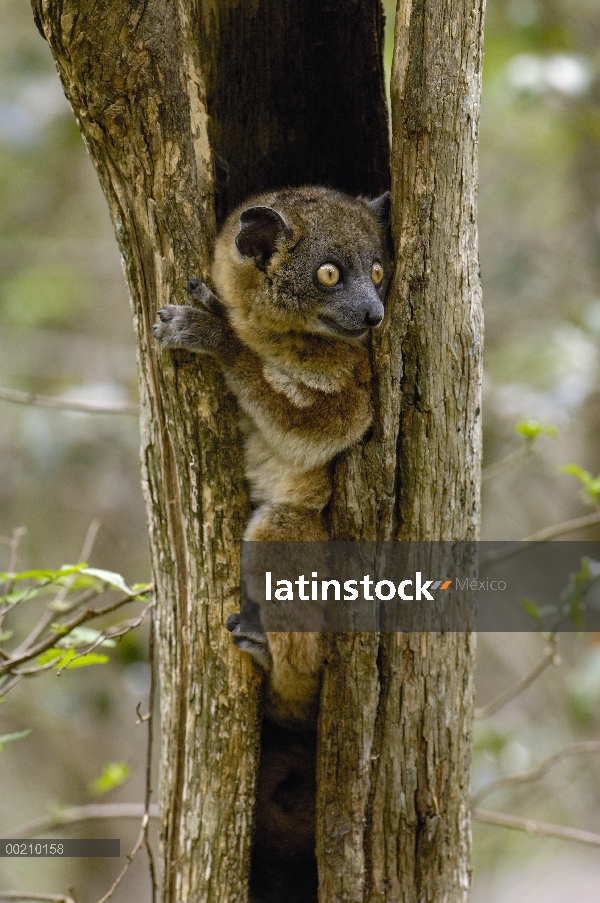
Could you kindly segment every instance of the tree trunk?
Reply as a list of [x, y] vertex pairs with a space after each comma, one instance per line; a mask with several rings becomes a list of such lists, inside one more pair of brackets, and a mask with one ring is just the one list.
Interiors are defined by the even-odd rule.
[[[482, 319], [476, 231], [477, 149], [483, 34], [483, 0], [459, 0], [450, 7], [439, 0], [429, 3], [400, 0], [397, 11], [392, 86], [392, 206], [396, 269], [383, 332], [374, 338], [377, 385], [377, 417], [370, 442], [352, 451], [338, 467], [338, 490], [332, 512], [335, 531], [340, 538], [444, 540], [476, 539], [479, 521]], [[321, 699], [318, 782], [318, 843], [320, 901], [431, 903], [466, 901], [470, 879], [469, 774], [473, 701], [474, 637], [467, 633], [336, 636]]]
[[[142, 471], [157, 597], [162, 729], [161, 785], [164, 903], [245, 903], [247, 894], [258, 741], [259, 674], [233, 647], [224, 625], [228, 613], [239, 608], [239, 543], [249, 511], [241, 470], [235, 404], [211, 361], [158, 351], [149, 330], [164, 303], [186, 303], [185, 286], [190, 276], [208, 276], [216, 220], [253, 191], [312, 181], [373, 197], [389, 186], [388, 134], [381, 61], [383, 20], [379, 0], [221, 0], [148, 0], [143, 5], [114, 0], [32, 0], [38, 26], [52, 48], [59, 72], [108, 200], [128, 279], [137, 338], [142, 416]], [[376, 420], [370, 440], [338, 462], [330, 520], [333, 535], [346, 538], [472, 538], [478, 517], [480, 319], [474, 208], [476, 132], [481, 52], [481, 10], [478, 0], [454, 4], [450, 14], [440, 0], [426, 6], [406, 0], [398, 11], [392, 102], [394, 127], [392, 184], [397, 265], [387, 326], [374, 343]], [[471, 703], [472, 643], [468, 636], [338, 636], [325, 680], [319, 750], [318, 855], [322, 901], [463, 900], [468, 882], [467, 769]]]

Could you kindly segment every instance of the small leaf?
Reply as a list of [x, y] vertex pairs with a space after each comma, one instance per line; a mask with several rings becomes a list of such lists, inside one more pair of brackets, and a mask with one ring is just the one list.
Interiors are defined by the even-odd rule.
[[11, 742], [21, 739], [27, 736], [31, 733], [31, 729], [26, 729], [26, 730], [18, 732], [8, 734], [0, 736], [0, 752], [5, 751], [5, 744]]
[[[56, 646], [64, 648], [76, 648], [83, 645], [90, 645], [95, 643], [103, 637], [102, 632], [88, 627], [76, 627], [58, 641]], [[116, 641], [105, 638], [101, 640], [100, 645], [110, 647], [116, 646]], [[57, 627], [60, 625], [52, 625]]]
[[553, 425], [547, 425], [534, 420], [527, 420], [517, 424], [515, 428], [517, 433], [523, 436], [528, 442], [532, 442], [541, 435], [547, 435], [553, 437], [558, 436], [558, 429]]
[[28, 579], [42, 581], [56, 582], [63, 578], [72, 574], [81, 572], [86, 566], [85, 564], [72, 565], [65, 565], [57, 570], [41, 569], [15, 573], [10, 573], [0, 572], [0, 580], [11, 581], [19, 581]]
[[62, 664], [59, 667], [65, 667], [68, 669], [83, 667], [96, 664], [105, 664], [109, 661], [109, 657], [105, 654], [89, 653], [75, 657], [74, 650], [68, 650], [65, 657], [68, 658], [70, 653], [74, 653], [70, 656], [72, 660], [68, 660], [66, 665]]
[[102, 582], [131, 596], [135, 595], [134, 590], [128, 587], [120, 574], [104, 570], [92, 568], [83, 568], [81, 573], [95, 577], [102, 581]]
[[6, 642], [8, 640], [13, 636], [13, 631], [11, 630], [6, 630], [1, 633], [0, 634], [0, 643]]
[[89, 792], [93, 795], [104, 793], [117, 787], [123, 784], [130, 774], [130, 766], [124, 762], [113, 762], [106, 765], [101, 775], [89, 785]]
[[61, 613], [69, 610], [73, 607], [71, 602], [64, 600], [57, 599], [59, 600], [55, 600], [48, 605], [49, 610]]
[[37, 661], [40, 666], [47, 664], [55, 660], [63, 658], [65, 654], [64, 650], [56, 648], [52, 648], [39, 655]]
[[579, 480], [583, 487], [581, 494], [582, 500], [587, 504], [595, 506], [600, 500], [600, 475], [594, 478], [591, 474], [578, 465], [572, 463], [559, 467], [560, 472], [571, 474]]
[[52, 662], [55, 668], [59, 669], [66, 668], [68, 669], [96, 664], [104, 664], [109, 661], [109, 657], [104, 654], [88, 653], [75, 658], [77, 654], [74, 648], [63, 649], [54, 647], [41, 654], [38, 658], [38, 665], [44, 665]]
[[521, 606], [526, 613], [537, 622], [541, 621], [540, 620], [540, 612], [537, 605], [530, 599], [525, 598], [521, 600]]

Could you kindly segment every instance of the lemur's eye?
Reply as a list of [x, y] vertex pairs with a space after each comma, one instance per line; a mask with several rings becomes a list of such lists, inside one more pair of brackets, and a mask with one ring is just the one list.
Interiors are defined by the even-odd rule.
[[372, 265], [371, 274], [371, 278], [374, 285], [378, 285], [382, 281], [384, 274], [383, 268], [380, 262], [376, 261]]
[[332, 287], [338, 283], [340, 279], [340, 273], [338, 268], [335, 264], [328, 262], [320, 266], [317, 271], [317, 279], [323, 286]]

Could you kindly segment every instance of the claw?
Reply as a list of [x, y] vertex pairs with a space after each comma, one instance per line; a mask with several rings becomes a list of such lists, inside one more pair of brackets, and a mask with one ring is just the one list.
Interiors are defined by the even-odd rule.
[[227, 630], [233, 633], [235, 632], [236, 628], [239, 628], [241, 618], [239, 613], [231, 613], [227, 618], [225, 626]]
[[203, 283], [201, 279], [194, 278], [189, 281], [186, 288], [188, 292], [193, 295], [196, 295], [202, 287]]
[[249, 653], [264, 671], [271, 671], [272, 661], [266, 634], [259, 630], [255, 629], [247, 622], [242, 623], [241, 613], [233, 613], [228, 616], [225, 627], [232, 633], [233, 643], [239, 650]]

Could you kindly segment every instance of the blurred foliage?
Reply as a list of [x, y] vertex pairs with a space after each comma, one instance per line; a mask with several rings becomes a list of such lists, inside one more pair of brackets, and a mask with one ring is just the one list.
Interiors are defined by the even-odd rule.
[[563, 472], [570, 474], [576, 477], [583, 486], [580, 495], [585, 504], [597, 507], [600, 505], [600, 476], [594, 477], [588, 472], [578, 465], [574, 464], [566, 464], [559, 469]]
[[[514, 539], [582, 513], [584, 503], [598, 504], [595, 475], [600, 472], [600, 51], [600, 5], [597, 0], [488, 0], [480, 141], [480, 250], [486, 318], [484, 441], [486, 465], [503, 460], [525, 445], [535, 451], [484, 484], [483, 538]], [[135, 354], [126, 289], [106, 206], [56, 75], [49, 50], [35, 29], [27, 2], [4, 0], [0, 6], [0, 383], [20, 389], [102, 400], [136, 400]], [[22, 546], [23, 568], [45, 561], [75, 560], [90, 521], [103, 519], [92, 558], [125, 575], [129, 584], [149, 573], [148, 548], [137, 458], [139, 441], [136, 422], [12, 407], [0, 401], [0, 533], [8, 535], [17, 524], [30, 526]], [[134, 630], [120, 639], [106, 666], [73, 672], [71, 680], [55, 680], [65, 656], [95, 643], [98, 635], [74, 633], [71, 648], [55, 633], [46, 675], [36, 679], [37, 693], [18, 685], [1, 711], [3, 809], [21, 813], [19, 820], [36, 817], [47, 800], [86, 801], [90, 783], [106, 764], [143, 761], [143, 737], [133, 727], [133, 708], [148, 690], [145, 633]], [[596, 636], [561, 637], [564, 668], [547, 672], [531, 689], [475, 728], [473, 787], [525, 768], [563, 745], [600, 731], [600, 645]], [[500, 829], [475, 825], [476, 866], [473, 902], [596, 900], [598, 879], [587, 897], [577, 882], [576, 852]], [[554, 782], [498, 797], [498, 804], [524, 815], [600, 830], [600, 767], [590, 759], [584, 768], [566, 765]], [[516, 682], [538, 662], [540, 638], [536, 634], [479, 638], [478, 692], [485, 703]], [[96, 899], [92, 866], [73, 861], [68, 876], [86, 899]], [[40, 893], [59, 881], [56, 863], [39, 861], [33, 882]], [[14, 887], [25, 874], [32, 891], [31, 867], [2, 861], [0, 880]], [[538, 855], [543, 862], [534, 879], [519, 886], [514, 876]], [[582, 501], [556, 469], [566, 461], [582, 462], [568, 470], [581, 484]], [[387, 0], [386, 67], [391, 69], [394, 4]], [[0, 632], [0, 644], [12, 647], [28, 625], [22, 621]], [[134, 766], [125, 789], [133, 800], [143, 797], [143, 777]], [[543, 877], [556, 862], [560, 873], [544, 891]], [[36, 724], [31, 739], [23, 737], [29, 724]], [[600, 537], [596, 527], [583, 536]]]
[[91, 795], [96, 795], [103, 794], [120, 786], [127, 780], [131, 772], [130, 766], [124, 762], [113, 762], [106, 765], [101, 775], [92, 782], [89, 786], [89, 791]]

